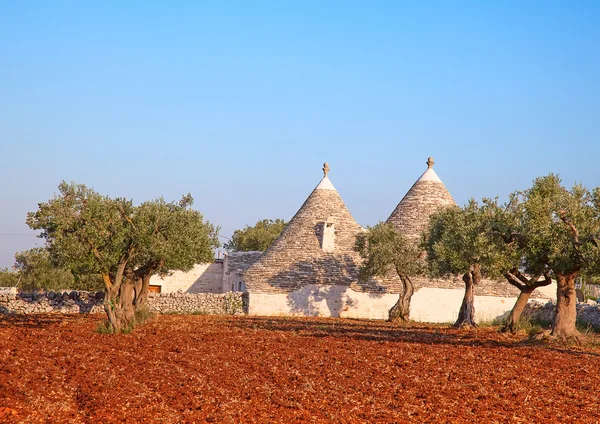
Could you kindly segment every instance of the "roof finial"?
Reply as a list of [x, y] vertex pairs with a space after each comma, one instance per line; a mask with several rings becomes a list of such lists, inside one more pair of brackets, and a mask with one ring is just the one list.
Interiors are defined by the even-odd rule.
[[323, 167], [322, 169], [324, 173], [324, 177], [327, 177], [328, 172], [330, 171], [330, 167], [329, 167], [328, 163], [324, 163]]
[[427, 162], [426, 162], [428, 166], [428, 170], [429, 169], [433, 168], [433, 166], [435, 163], [432, 157], [429, 157]]

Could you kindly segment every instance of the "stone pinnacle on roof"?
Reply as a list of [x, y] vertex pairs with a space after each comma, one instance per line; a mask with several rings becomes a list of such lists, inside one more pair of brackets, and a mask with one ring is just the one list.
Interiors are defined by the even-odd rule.
[[426, 229], [429, 221], [429, 217], [441, 207], [456, 204], [441, 180], [433, 169], [434, 161], [432, 157], [429, 157], [426, 163], [428, 168], [414, 184], [402, 199], [390, 216], [387, 221], [392, 224], [407, 237], [415, 242], [419, 240], [422, 232]]
[[319, 183], [315, 189], [324, 190], [336, 190], [332, 183], [331, 182], [328, 177], [328, 173], [330, 170], [330, 168], [327, 162], [325, 162], [322, 169], [324, 174], [324, 176], [320, 183]]

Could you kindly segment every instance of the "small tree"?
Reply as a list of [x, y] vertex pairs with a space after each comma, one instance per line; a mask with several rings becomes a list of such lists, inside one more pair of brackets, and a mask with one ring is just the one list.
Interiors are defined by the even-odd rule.
[[247, 226], [241, 230], [235, 230], [229, 242], [225, 243], [224, 247], [230, 251], [265, 251], [275, 240], [283, 230], [286, 224], [284, 220], [280, 219], [270, 220], [272, 219], [264, 219], [259, 221], [253, 226]]
[[491, 218], [495, 212], [495, 202], [485, 198], [481, 205], [472, 199], [464, 208], [453, 206], [447, 207], [438, 211], [431, 216], [428, 230], [425, 235], [421, 245], [426, 252], [426, 256], [429, 274], [434, 277], [449, 277], [461, 274], [465, 285], [465, 292], [457, 320], [453, 326], [460, 328], [465, 327], [475, 327], [474, 287], [485, 277], [497, 279], [504, 271], [512, 267], [510, 255], [508, 256], [503, 242], [497, 238], [489, 237]]
[[521, 224], [513, 231], [527, 243], [525, 258], [530, 267], [547, 267], [551, 269], [557, 281], [557, 301], [556, 312], [551, 331], [552, 336], [562, 339], [579, 339], [580, 335], [576, 327], [576, 306], [575, 279], [583, 273], [596, 275], [600, 269], [600, 187], [591, 192], [577, 183], [570, 191], [562, 187], [560, 177], [551, 174], [535, 180], [531, 188], [520, 194], [522, 206]]
[[143, 279], [138, 296], [143, 298], [143, 285], [149, 281], [149, 276], [156, 272], [167, 272], [167, 268], [174, 269], [190, 269], [196, 256], [186, 253], [195, 244], [205, 247], [214, 244], [216, 233], [211, 225], [203, 222], [201, 214], [187, 209], [193, 199], [189, 196], [179, 205], [165, 203], [162, 199], [135, 208], [129, 199], [113, 199], [99, 194], [83, 185], [63, 183], [59, 186], [59, 194], [46, 203], [41, 203], [37, 211], [28, 214], [27, 223], [31, 228], [42, 230], [41, 237], [46, 239], [51, 256], [61, 265], [101, 275], [105, 291], [104, 306], [112, 332], [119, 333], [135, 324], [136, 295], [135, 291], [136, 277]]
[[390, 310], [388, 318], [392, 321], [398, 319], [408, 321], [410, 310], [410, 301], [415, 289], [410, 277], [419, 274], [422, 270], [422, 255], [418, 248], [399, 232], [390, 223], [380, 223], [375, 226], [368, 228], [366, 232], [357, 235], [354, 249], [358, 252], [363, 260], [359, 273], [359, 280], [365, 281], [375, 276], [385, 277], [391, 272], [395, 272], [403, 283], [403, 291], [397, 302]]

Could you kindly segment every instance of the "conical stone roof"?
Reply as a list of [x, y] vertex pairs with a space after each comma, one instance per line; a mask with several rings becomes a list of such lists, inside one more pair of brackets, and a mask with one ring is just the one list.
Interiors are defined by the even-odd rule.
[[391, 223], [403, 234], [411, 240], [417, 242], [420, 240], [421, 234], [427, 227], [431, 215], [441, 207], [456, 204], [454, 200], [438, 176], [433, 169], [434, 162], [433, 158], [429, 157], [427, 162], [428, 168], [413, 185], [394, 210], [386, 222]]
[[[368, 291], [388, 291], [374, 280], [357, 286], [358, 274], [361, 258], [353, 249], [356, 235], [364, 230], [354, 219], [327, 175], [329, 168], [325, 163], [323, 178], [282, 232], [269, 248], [244, 274], [244, 280], [248, 291], [257, 293], [289, 293], [310, 284], [341, 284]], [[333, 224], [333, 244], [323, 248], [323, 233], [327, 224]]]

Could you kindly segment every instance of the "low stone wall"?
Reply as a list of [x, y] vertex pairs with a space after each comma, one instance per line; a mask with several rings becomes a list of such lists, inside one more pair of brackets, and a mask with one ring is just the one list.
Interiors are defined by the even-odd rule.
[[158, 313], [204, 314], [227, 315], [238, 315], [246, 313], [247, 309], [247, 295], [237, 292], [230, 292], [222, 294], [203, 293], [199, 294], [177, 293], [159, 294], [149, 293], [148, 304], [150, 311]]
[[[104, 293], [100, 292], [69, 291], [59, 292], [29, 293], [20, 293], [10, 290], [0, 291], [0, 314], [24, 314], [57, 313], [69, 314], [86, 313], [104, 313], [103, 305]], [[207, 293], [194, 294], [180, 293], [157, 294], [149, 293], [148, 304], [150, 311], [158, 313], [205, 314], [237, 315], [246, 313], [247, 308], [247, 295], [240, 293], [213, 294]]]
[[[533, 302], [528, 304], [523, 312], [522, 317], [533, 321], [550, 323], [554, 320], [556, 303], [551, 301], [546, 303]], [[590, 300], [585, 303], [577, 303], [577, 321], [586, 326], [590, 326], [597, 330], [600, 330], [600, 304]]]

